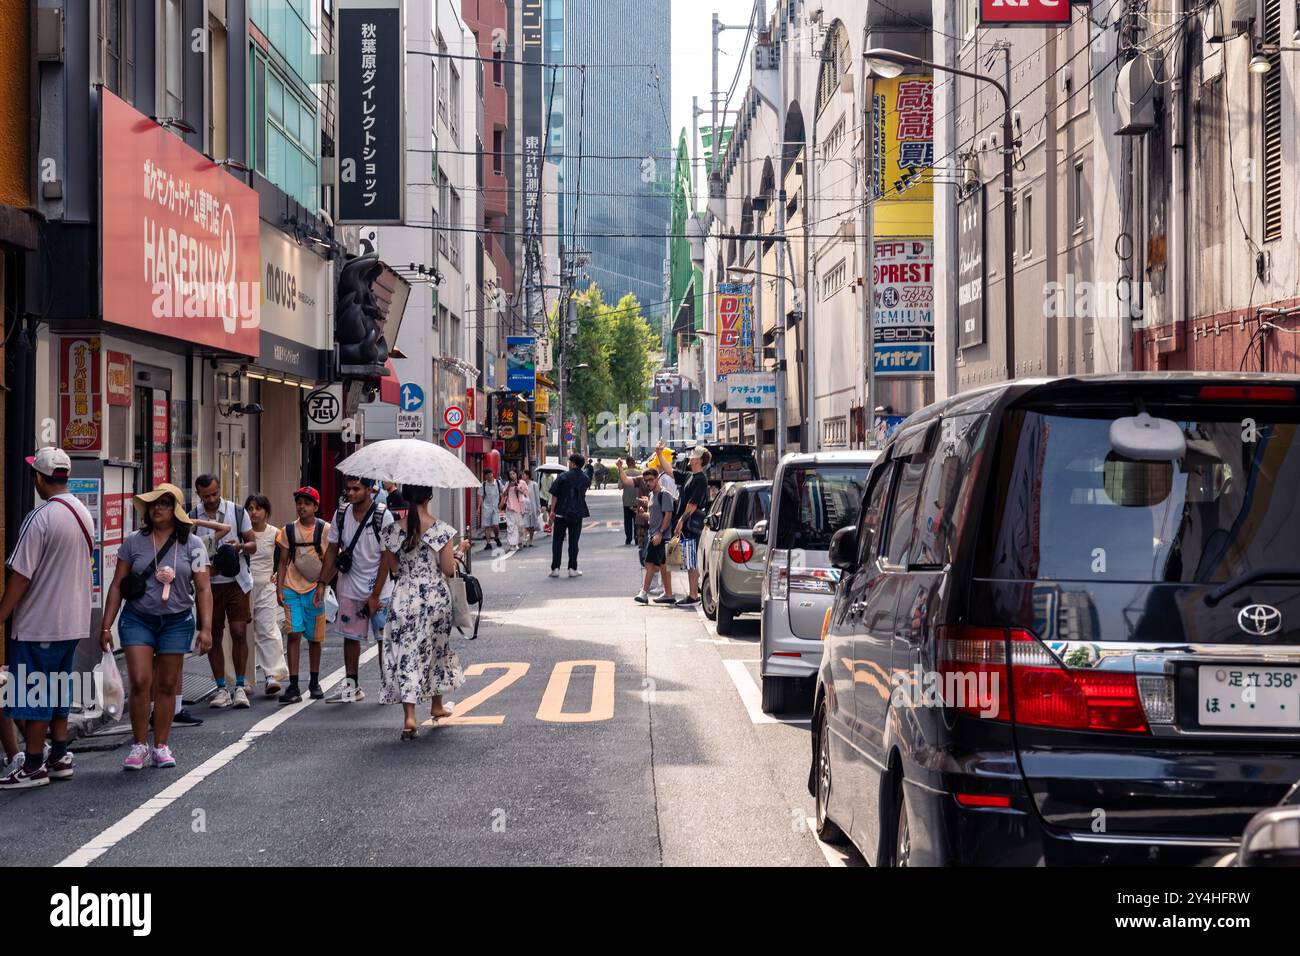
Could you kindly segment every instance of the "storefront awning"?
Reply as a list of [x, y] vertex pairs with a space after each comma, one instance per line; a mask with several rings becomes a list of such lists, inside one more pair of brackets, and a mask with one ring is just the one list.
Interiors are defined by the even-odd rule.
[[390, 357], [385, 364], [388, 374], [380, 379], [380, 402], [401, 407], [401, 383]]

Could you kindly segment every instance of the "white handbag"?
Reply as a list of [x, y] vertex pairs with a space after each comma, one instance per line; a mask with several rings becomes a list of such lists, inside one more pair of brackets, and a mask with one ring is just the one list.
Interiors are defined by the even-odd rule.
[[452, 615], [452, 626], [463, 629], [469, 627], [473, 623], [470, 614], [465, 581], [457, 575], [445, 579], [451, 597]]

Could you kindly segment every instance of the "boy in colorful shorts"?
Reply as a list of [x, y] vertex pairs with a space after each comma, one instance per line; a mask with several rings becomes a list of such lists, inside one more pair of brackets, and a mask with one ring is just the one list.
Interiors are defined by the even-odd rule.
[[317, 489], [308, 486], [298, 489], [294, 494], [297, 521], [281, 529], [275, 539], [280, 556], [277, 586], [280, 604], [285, 608], [288, 627], [287, 654], [289, 685], [279, 699], [280, 704], [299, 703], [302, 699], [299, 682], [300, 642], [305, 636], [309, 646], [310, 676], [308, 691], [313, 700], [325, 697], [319, 683], [321, 652], [325, 636], [324, 608], [315, 601], [316, 586], [321, 577], [329, 524], [316, 518], [321, 498]]

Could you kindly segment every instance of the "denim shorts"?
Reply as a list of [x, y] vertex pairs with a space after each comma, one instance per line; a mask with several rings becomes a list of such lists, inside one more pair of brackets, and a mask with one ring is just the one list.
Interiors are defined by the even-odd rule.
[[5, 715], [14, 720], [47, 721], [56, 716], [65, 717], [70, 713], [71, 697], [70, 676], [73, 672], [75, 655], [79, 640], [53, 641], [49, 642], [21, 641], [10, 639], [6, 643], [10, 682], [2, 699], [7, 705], [4, 709]]
[[119, 643], [124, 647], [135, 646], [149, 646], [158, 654], [186, 654], [192, 649], [196, 629], [193, 611], [185, 611], [161, 616], [134, 611], [129, 604], [123, 610], [118, 622]]

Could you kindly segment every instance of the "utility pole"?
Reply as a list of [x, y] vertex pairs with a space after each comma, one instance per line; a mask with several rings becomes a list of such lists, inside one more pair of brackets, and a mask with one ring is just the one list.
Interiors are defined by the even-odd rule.
[[777, 374], [776, 454], [778, 462], [784, 457], [787, 444], [787, 411], [786, 406], [787, 384], [786, 334], [787, 322], [785, 303], [785, 269], [786, 265], [785, 214], [787, 198], [785, 187], [785, 133], [787, 117], [785, 82], [785, 51], [779, 48], [780, 41], [775, 35], [772, 42], [778, 45], [778, 85], [779, 95], [777, 128], [781, 145], [776, 168], [778, 177], [777, 204], [775, 223], [777, 250], [777, 313], [776, 317], [777, 347]]

